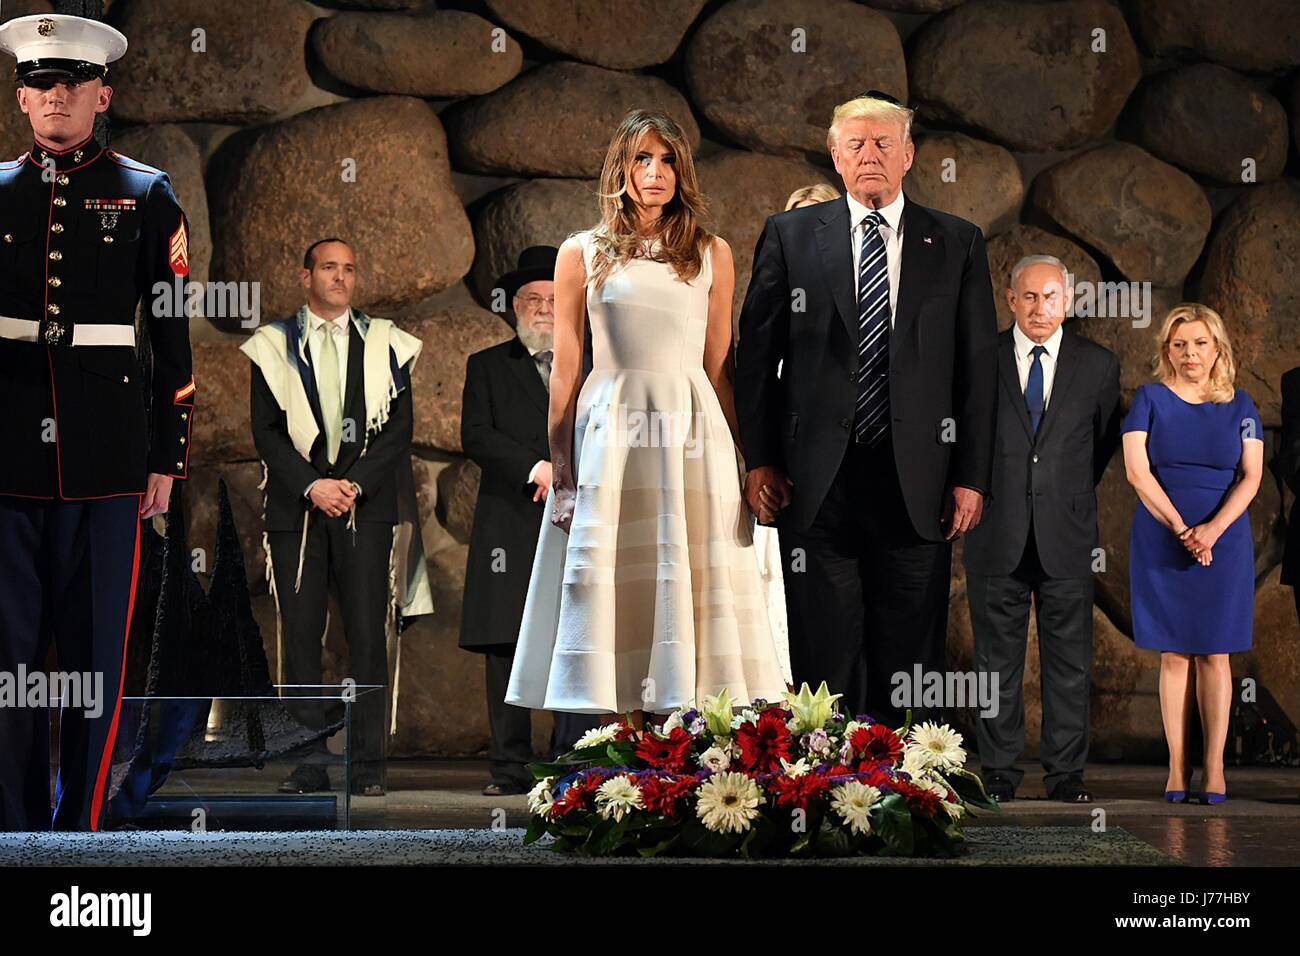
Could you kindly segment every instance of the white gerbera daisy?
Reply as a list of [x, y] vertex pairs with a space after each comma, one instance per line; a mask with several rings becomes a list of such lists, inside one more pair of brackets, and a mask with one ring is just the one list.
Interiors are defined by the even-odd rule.
[[612, 818], [616, 821], [621, 821], [625, 815], [634, 809], [643, 809], [643, 804], [640, 791], [631, 777], [621, 774], [604, 781], [597, 790], [596, 803], [598, 814], [603, 818]]
[[675, 711], [667, 718], [662, 727], [662, 734], [665, 736], [669, 735], [674, 728], [684, 728], [682, 717], [682, 712], [680, 709]]
[[962, 737], [947, 724], [939, 725], [928, 721], [912, 727], [909, 737], [913, 743], [927, 752], [930, 757], [929, 766], [956, 768], [963, 768], [966, 758], [966, 753], [962, 746]]
[[533, 788], [528, 793], [528, 804], [530, 812], [545, 819], [549, 819], [555, 799], [551, 789], [555, 781], [555, 777], [547, 777], [537, 781]]
[[715, 746], [709, 748], [699, 756], [698, 761], [702, 767], [717, 772], [727, 771], [730, 764], [730, 757], [727, 751]]
[[905, 746], [901, 770], [909, 775], [914, 779], [920, 776], [930, 767], [932, 759], [931, 752], [910, 743]]
[[854, 833], [865, 835], [871, 833], [870, 808], [881, 799], [881, 792], [876, 788], [855, 780], [851, 780], [832, 788], [831, 808], [840, 816]]
[[581, 749], [607, 743], [614, 741], [621, 726], [615, 722], [604, 726], [586, 731], [573, 745], [573, 750]]
[[749, 829], [752, 821], [760, 815], [759, 806], [761, 794], [756, 782], [742, 773], [725, 772], [717, 773], [705, 780], [697, 792], [697, 815], [708, 829], [717, 832], [742, 832]]

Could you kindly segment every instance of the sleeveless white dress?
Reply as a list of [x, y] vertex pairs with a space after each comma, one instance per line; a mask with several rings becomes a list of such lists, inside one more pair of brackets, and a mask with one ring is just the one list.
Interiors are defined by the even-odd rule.
[[[612, 270], [601, 289], [587, 288], [587, 311], [592, 333], [593, 367], [576, 402], [574, 458], [578, 489], [568, 534], [551, 524], [552, 494], [548, 493], [506, 699], [512, 705], [575, 713], [665, 712], [695, 704], [726, 689], [739, 705], [755, 699], [778, 700], [786, 687], [741, 487], [735, 446], [720, 404], [702, 365], [712, 276], [711, 256], [707, 250], [698, 277], [682, 283], [670, 265], [640, 257]], [[579, 233], [588, 275], [592, 275], [593, 239], [590, 231]]]

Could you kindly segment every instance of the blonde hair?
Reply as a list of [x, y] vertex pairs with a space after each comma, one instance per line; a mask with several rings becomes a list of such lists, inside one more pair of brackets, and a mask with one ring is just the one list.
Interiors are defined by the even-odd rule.
[[838, 129], [841, 123], [847, 119], [863, 117], [884, 120], [891, 120], [900, 124], [903, 129], [903, 144], [911, 143], [911, 123], [915, 111], [907, 107], [872, 97], [858, 97], [835, 106], [827, 137], [827, 147], [828, 151], [837, 143]]
[[1209, 399], [1217, 404], [1231, 401], [1235, 393], [1235, 364], [1232, 348], [1223, 319], [1216, 311], [1202, 304], [1186, 302], [1174, 306], [1164, 318], [1157, 338], [1158, 350], [1152, 361], [1152, 370], [1156, 379], [1165, 384], [1171, 384], [1176, 377], [1176, 372], [1168, 356], [1170, 342], [1177, 327], [1187, 323], [1200, 321], [1205, 324], [1218, 350], [1218, 356], [1209, 374]]
[[802, 187], [794, 191], [789, 197], [784, 208], [787, 211], [802, 203], [821, 203], [839, 198], [840, 194], [836, 189], [826, 183], [820, 183], [810, 186]]
[[676, 183], [673, 197], [664, 208], [654, 237], [662, 244], [654, 259], [671, 264], [681, 281], [690, 281], [701, 273], [704, 246], [714, 237], [699, 224], [706, 214], [707, 201], [700, 190], [690, 144], [680, 126], [666, 114], [658, 110], [635, 109], [628, 112], [617, 128], [610, 142], [600, 178], [599, 195], [601, 222], [592, 232], [594, 246], [592, 270], [587, 283], [598, 289], [615, 266], [626, 262], [643, 251], [643, 238], [638, 234], [636, 209], [628, 190], [628, 175], [642, 141], [649, 132], [657, 133], [673, 154]]

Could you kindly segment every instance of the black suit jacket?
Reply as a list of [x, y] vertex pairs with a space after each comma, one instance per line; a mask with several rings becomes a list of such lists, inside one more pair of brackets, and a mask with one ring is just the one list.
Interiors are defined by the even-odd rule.
[[1033, 434], [1017, 370], [1012, 329], [998, 335], [999, 380], [997, 428], [991, 489], [980, 524], [966, 535], [962, 556], [968, 573], [1009, 576], [1022, 558], [1031, 524], [1043, 570], [1051, 577], [1089, 577], [1094, 550], [1097, 546], [1097, 507], [1095, 489], [1120, 440], [1119, 363], [1114, 353], [1064, 329], [1052, 389], [1037, 434]]
[[[402, 387], [390, 405], [389, 418], [371, 440], [364, 456], [365, 412], [363, 381], [364, 338], [351, 321], [343, 413], [345, 428], [336, 463], [328, 463], [322, 416], [313, 372], [308, 364], [303, 380], [319, 431], [308, 462], [294, 447], [288, 432], [286, 414], [279, 408], [257, 364], [252, 367], [250, 394], [250, 418], [255, 446], [268, 471], [266, 494], [266, 531], [301, 531], [303, 516], [314, 507], [304, 493], [310, 482], [321, 477], [353, 481], [363, 489], [357, 503], [357, 520], [395, 524], [398, 518], [396, 476], [398, 461], [409, 452], [413, 431], [413, 420], [409, 368], [401, 369]], [[296, 317], [287, 321], [296, 325]]]
[[[1300, 496], [1300, 367], [1284, 373], [1281, 380], [1281, 406], [1282, 428], [1279, 446], [1274, 462], [1275, 472], [1296, 494]], [[1293, 586], [1300, 586], [1300, 507], [1293, 503], [1290, 516], [1281, 574], [1281, 582]]]
[[531, 500], [535, 487], [527, 478], [536, 461], [550, 459], [547, 428], [548, 392], [526, 347], [517, 337], [468, 357], [462, 408], [461, 437], [464, 452], [482, 468], [468, 558], [461, 619], [460, 646], [469, 648], [516, 643], [545, 505]]
[[[780, 465], [795, 484], [788, 517], [798, 531], [811, 526], [850, 442], [857, 395], [858, 322], [847, 197], [769, 216], [755, 249], [752, 275], [741, 314], [736, 376], [736, 402], [747, 466]], [[983, 235], [973, 223], [904, 199], [901, 273], [894, 324], [890, 332], [890, 410], [895, 463], [910, 520], [921, 537], [942, 541], [940, 519], [946, 489], [957, 484], [984, 492], [989, 488], [996, 387], [996, 319]]]

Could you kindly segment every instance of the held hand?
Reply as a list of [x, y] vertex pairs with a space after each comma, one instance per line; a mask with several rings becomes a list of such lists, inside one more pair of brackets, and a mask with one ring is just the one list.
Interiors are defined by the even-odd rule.
[[533, 479], [535, 486], [532, 499], [535, 502], [544, 502], [553, 478], [553, 469], [550, 461], [540, 463], [536, 470]]
[[313, 504], [329, 517], [339, 517], [350, 509], [356, 497], [355, 492], [350, 482], [334, 479], [320, 479], [313, 484], [309, 496]]
[[174, 477], [157, 473], [150, 473], [147, 477], [147, 489], [141, 498], [139, 515], [141, 519], [148, 519], [158, 514], [163, 514], [168, 511], [170, 496], [173, 484]]
[[747, 471], [744, 481], [743, 495], [747, 505], [754, 514], [760, 524], [769, 525], [773, 523], [777, 514], [791, 503], [793, 492], [793, 482], [789, 480], [782, 469], [770, 464]]
[[552, 510], [548, 520], [554, 525], [568, 535], [572, 523], [576, 502], [576, 488], [571, 481], [562, 481], [552, 486]]
[[[1208, 558], [1220, 535], [1210, 523], [1204, 523], [1193, 527], [1187, 528], [1179, 537], [1186, 548], [1199, 562], [1206, 565], [1210, 564]], [[1206, 556], [1207, 560], [1202, 560], [1202, 556]]]
[[951, 541], [976, 527], [982, 515], [983, 495], [972, 489], [954, 485], [949, 491], [941, 518], [941, 527], [944, 531], [945, 540]]

